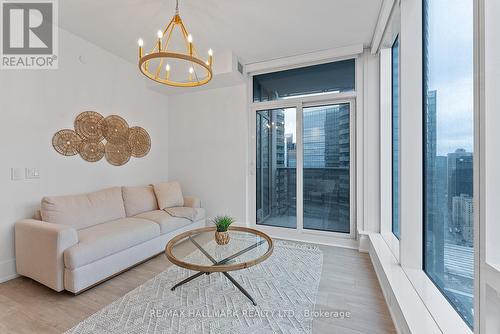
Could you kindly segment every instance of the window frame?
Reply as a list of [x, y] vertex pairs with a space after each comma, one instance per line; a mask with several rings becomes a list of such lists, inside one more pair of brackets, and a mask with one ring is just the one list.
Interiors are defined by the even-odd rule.
[[393, 71], [394, 67], [394, 46], [398, 43], [398, 88], [398, 123], [400, 118], [401, 102], [400, 98], [401, 94], [400, 66], [401, 62], [400, 52], [401, 48], [400, 38], [399, 32], [392, 42], [391, 51], [391, 88], [390, 86], [391, 94], [391, 232], [399, 242], [401, 233], [400, 204], [400, 187], [399, 187], [401, 178], [400, 173], [401, 173], [399, 161], [401, 155], [399, 142], [400, 138], [400, 124], [398, 124], [398, 176], [398, 212], [399, 210], [398, 222], [399, 234], [397, 235], [394, 231], [395, 222], [394, 221], [394, 200], [395, 196], [394, 191], [394, 123], [393, 125], [394, 117], [394, 75]]
[[[298, 93], [274, 99], [266, 99], [260, 94], [261, 100], [255, 100], [255, 91], [252, 90], [251, 101], [253, 103], [262, 103], [282, 100], [286, 100], [303, 97], [331, 94], [353, 93], [356, 89], [356, 57], [346, 57], [341, 59], [337, 59], [330, 61], [325, 61], [317, 63], [307, 64], [303, 66], [294, 66], [268, 71], [263, 71], [252, 73], [251, 77], [252, 83], [252, 87], [254, 90], [255, 78], [264, 75], [268, 75], [276, 74], [279, 76], [284, 74], [287, 72], [293, 72], [300, 73], [301, 70], [305, 70], [305, 73], [301, 73], [305, 76], [312, 74], [307, 70], [314, 67], [323, 67], [323, 65], [346, 63], [353, 66], [345, 66], [340, 68], [341, 70], [354, 71], [353, 85], [353, 89], [347, 89], [342, 91], [334, 90], [330, 87], [330, 91], [326, 92]], [[322, 73], [321, 70], [317, 70], [313, 73]], [[336, 73], [331, 75], [335, 76], [340, 74]]]
[[[296, 108], [296, 134], [302, 134], [303, 126], [303, 108], [322, 106], [334, 104], [349, 104], [350, 110], [350, 206], [350, 232], [346, 233], [330, 231], [325, 231], [305, 229], [303, 225], [303, 139], [302, 135], [297, 135], [297, 141], [296, 145], [297, 155], [296, 170], [297, 180], [296, 184], [297, 190], [297, 217], [296, 228], [284, 228], [261, 224], [257, 224], [256, 219], [256, 188], [253, 194], [250, 190], [248, 199], [251, 205], [248, 213], [249, 219], [249, 225], [253, 228], [257, 228], [271, 235], [285, 238], [289, 238], [297, 240], [308, 240], [312, 242], [329, 243], [328, 240], [337, 239], [354, 240], [356, 237], [356, 191], [355, 187], [356, 161], [355, 147], [356, 141], [355, 137], [356, 133], [355, 126], [356, 112], [355, 93], [332, 93], [318, 96], [314, 96], [282, 100], [277, 100], [266, 102], [260, 102], [252, 103], [250, 110], [250, 155], [256, 158], [256, 115], [258, 111], [269, 110], [281, 108]], [[256, 165], [253, 164], [254, 171], [249, 184], [256, 184]]]
[[[425, 148], [427, 140], [426, 131], [426, 125], [427, 115], [426, 110], [428, 94], [425, 81], [426, 77], [425, 58], [424, 60], [425, 48], [424, 21], [425, 11], [424, 2], [434, 0], [423, 0], [422, 5], [421, 17], [422, 25], [422, 44], [421, 48], [422, 60], [421, 72], [422, 80], [422, 146], [421, 154], [422, 158], [421, 164], [422, 164], [422, 224], [422, 270], [427, 277], [435, 286], [453, 309], [470, 330], [474, 331], [473, 327], [477, 322], [477, 317], [473, 314], [474, 323], [472, 327], [467, 323], [463, 315], [457, 310], [457, 305], [453, 304], [450, 298], [445, 292], [445, 287], [440, 285], [432, 277], [430, 272], [426, 270], [426, 257], [427, 257], [425, 244], [427, 239], [427, 236], [425, 228], [427, 223], [426, 219], [427, 201], [427, 179], [426, 175], [427, 153]], [[477, 119], [473, 118], [474, 123], [472, 128], [473, 134], [473, 183], [474, 191], [476, 188], [476, 167], [477, 153], [475, 144], [477, 136], [475, 123]], [[477, 304], [476, 299], [480, 297], [474, 293], [474, 312], [476, 312]], [[476, 199], [477, 193], [475, 193], [473, 198], [474, 204], [474, 211], [476, 210], [477, 204]], [[473, 288], [476, 284], [477, 277], [474, 274], [473, 281]], [[473, 247], [474, 252], [478, 249], [475, 241]], [[476, 264], [477, 260], [474, 258], [474, 268], [477, 272]], [[477, 220], [475, 211], [472, 219]], [[473, 101], [473, 114], [476, 106]], [[473, 221], [473, 227], [477, 223]], [[473, 11], [472, 16], [476, 15]]]
[[[359, 56], [364, 50], [360, 47], [344, 49], [336, 49], [328, 51], [329, 57], [325, 58], [324, 54], [320, 53], [304, 56], [302, 61], [296, 57], [281, 60], [277, 63], [273, 61], [269, 62], [269, 67], [264, 64], [257, 64], [250, 66], [247, 79], [248, 120], [249, 126], [248, 131], [249, 145], [248, 156], [249, 162], [247, 182], [247, 225], [264, 231], [273, 237], [359, 249], [358, 233], [360, 226], [360, 216], [358, 204], [361, 189], [358, 181], [361, 171], [358, 167], [357, 163], [362, 157], [360, 133], [355, 130], [363, 127], [358, 113], [362, 112], [363, 64], [360, 60]], [[303, 229], [302, 214], [297, 219], [297, 229], [286, 229], [256, 224], [256, 169], [255, 158], [256, 154], [255, 135], [255, 115], [256, 111], [284, 107], [295, 107], [297, 111], [297, 133], [302, 133], [302, 108], [306, 107], [338, 103], [350, 103], [350, 144], [351, 156], [350, 169], [351, 173], [350, 190], [350, 234], [327, 231], [320, 231]], [[345, 60], [355, 59], [355, 91], [339, 93], [336, 92], [261, 102], [253, 102], [253, 75], [266, 73]], [[299, 148], [302, 144], [302, 136], [298, 136], [297, 140], [297, 187], [302, 188], [302, 146], [299, 153]], [[301, 190], [297, 195], [297, 211], [302, 212], [303, 199]]]
[[401, 176], [400, 193], [400, 213], [401, 227], [400, 262], [402, 269], [442, 332], [447, 333], [474, 333], [423, 270], [423, 236], [424, 230], [423, 221], [423, 86], [423, 5], [421, 1], [401, 1], [401, 29], [400, 38], [403, 43], [400, 52], [401, 68], [400, 81], [400, 167]]
[[401, 28], [401, 13], [399, 1], [396, 1], [386, 27], [386, 30], [382, 38], [379, 55], [380, 71], [380, 167], [380, 233], [395, 259], [399, 264], [400, 258], [400, 241], [393, 232], [393, 162], [393, 140], [392, 113], [393, 109], [392, 90], [392, 47], [397, 38], [399, 41], [399, 139], [399, 177], [400, 185], [399, 183], [400, 234], [401, 232], [401, 125], [401, 51], [402, 47]]

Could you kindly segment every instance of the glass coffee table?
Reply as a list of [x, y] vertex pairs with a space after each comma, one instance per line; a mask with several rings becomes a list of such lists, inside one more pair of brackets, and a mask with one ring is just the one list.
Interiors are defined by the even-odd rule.
[[[247, 268], [255, 265], [267, 259], [273, 253], [273, 241], [268, 235], [260, 231], [253, 229], [244, 227], [234, 226], [229, 228], [230, 242], [226, 245], [218, 245], [215, 241], [214, 234], [216, 230], [215, 226], [196, 229], [182, 233], [176, 236], [168, 242], [165, 249], [165, 253], [168, 259], [177, 266], [199, 272], [178, 283], [171, 288], [172, 291], [179, 287], [204, 274], [210, 274], [216, 272], [220, 272], [230, 280], [244, 295], [252, 301], [253, 305], [257, 305], [253, 298], [228, 272]], [[180, 251], [173, 246], [185, 241], [188, 248], [188, 256], [182, 256]], [[182, 253], [186, 253], [185, 247]]]

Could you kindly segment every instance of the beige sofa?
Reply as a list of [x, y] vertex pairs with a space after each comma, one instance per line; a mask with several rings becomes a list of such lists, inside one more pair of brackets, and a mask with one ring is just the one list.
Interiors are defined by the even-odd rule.
[[68, 196], [50, 197], [43, 198], [41, 206], [41, 220], [31, 219], [21, 220], [15, 224], [16, 265], [18, 274], [29, 277], [57, 291], [67, 290], [74, 293], [78, 293], [112, 276], [164, 251], [166, 243], [174, 236], [184, 231], [205, 225], [205, 213], [201, 206], [200, 200], [194, 197], [180, 197], [184, 207], [193, 208], [189, 219], [172, 216], [164, 210], [160, 210], [153, 186], [141, 187], [114, 187], [88, 194]]

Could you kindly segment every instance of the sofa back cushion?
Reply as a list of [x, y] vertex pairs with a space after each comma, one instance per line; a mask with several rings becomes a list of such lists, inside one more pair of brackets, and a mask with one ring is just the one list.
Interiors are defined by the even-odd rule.
[[138, 214], [159, 209], [156, 197], [152, 185], [147, 186], [133, 187], [122, 187], [122, 192], [125, 210], [127, 217], [134, 216]]
[[164, 182], [154, 185], [154, 190], [158, 203], [158, 207], [162, 210], [166, 208], [175, 207], [180, 207], [184, 206], [184, 200], [181, 188], [179, 183], [175, 181], [170, 182]]
[[87, 194], [50, 197], [43, 197], [41, 205], [41, 213], [43, 221], [58, 224], [68, 225], [77, 229], [81, 229], [101, 223], [118, 219], [125, 217], [125, 210], [122, 197], [122, 192], [121, 187], [114, 187]]

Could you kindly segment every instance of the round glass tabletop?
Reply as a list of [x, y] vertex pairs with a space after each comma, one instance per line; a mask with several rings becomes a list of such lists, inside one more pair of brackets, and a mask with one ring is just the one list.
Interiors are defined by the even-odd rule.
[[[215, 240], [215, 227], [208, 227], [191, 230], [183, 233], [175, 237], [168, 242], [165, 251], [167, 258], [173, 263], [181, 267], [202, 272], [224, 272], [237, 270], [249, 267], [257, 264], [265, 260], [272, 254], [273, 248], [273, 243], [271, 238], [263, 232], [250, 228], [233, 226], [228, 230], [230, 238], [229, 243], [225, 245], [218, 245]], [[181, 243], [186, 243], [179, 247], [173, 247]]]

